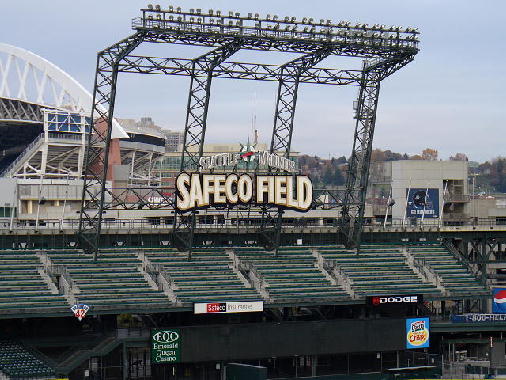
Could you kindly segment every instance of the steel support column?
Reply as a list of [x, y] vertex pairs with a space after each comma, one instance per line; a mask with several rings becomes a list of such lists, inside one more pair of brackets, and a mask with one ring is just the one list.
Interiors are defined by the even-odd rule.
[[[122, 59], [131, 52], [143, 41], [144, 33], [139, 32], [98, 53], [96, 74], [93, 97], [93, 105], [91, 117], [93, 122], [90, 133], [87, 137], [87, 151], [85, 160], [83, 192], [79, 225], [79, 243], [86, 253], [92, 253], [95, 261], [99, 250], [102, 217], [110, 202], [114, 205], [116, 196], [106, 185], [108, 170], [109, 150], [111, 139], [116, 92], [116, 87], [118, 72], [118, 66]], [[106, 206], [106, 192], [108, 197]]]
[[[187, 107], [187, 113], [185, 127], [180, 169], [181, 172], [190, 171], [200, 171], [199, 163], [199, 159], [203, 154], [204, 142], [206, 130], [208, 108], [209, 104], [211, 84], [213, 75], [213, 69], [218, 65], [222, 63], [241, 48], [241, 42], [238, 40], [220, 47], [193, 60], [191, 67], [191, 81]], [[176, 214], [174, 219], [173, 238], [173, 243], [179, 250], [188, 252], [189, 260], [191, 257], [196, 216], [195, 211], [184, 214]]]
[[[274, 124], [270, 148], [270, 153], [277, 153], [282, 154], [285, 158], [289, 158], [293, 131], [293, 126], [298, 92], [298, 88], [301, 76], [314, 66], [327, 57], [332, 51], [332, 47], [325, 47], [312, 53], [302, 56], [281, 66], [278, 82], [278, 87], [274, 120]], [[275, 216], [269, 215], [269, 207], [264, 207], [262, 211], [262, 216], [259, 234], [259, 240], [265, 248], [270, 250], [274, 249], [276, 255], [280, 244], [283, 209], [277, 208]]]
[[345, 245], [349, 248], [359, 247], [362, 228], [364, 220], [365, 204], [373, 139], [376, 117], [376, 112], [380, 87], [380, 82], [386, 70], [383, 66], [370, 66], [366, 60], [364, 66], [355, 113], [356, 124], [355, 128], [353, 148], [348, 166], [345, 192], [341, 212], [341, 232], [344, 236]]

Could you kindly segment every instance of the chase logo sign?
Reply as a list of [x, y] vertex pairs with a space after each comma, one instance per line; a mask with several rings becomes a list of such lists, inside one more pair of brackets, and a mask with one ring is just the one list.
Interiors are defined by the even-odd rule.
[[430, 323], [429, 318], [415, 318], [411, 319], [406, 319], [406, 349], [424, 348], [429, 347], [430, 329]]

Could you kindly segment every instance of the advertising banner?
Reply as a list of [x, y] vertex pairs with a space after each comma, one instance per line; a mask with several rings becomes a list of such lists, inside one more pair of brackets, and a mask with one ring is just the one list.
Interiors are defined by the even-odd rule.
[[253, 301], [249, 302], [226, 302], [204, 303], [194, 303], [194, 314], [205, 314], [228, 313], [235, 313], [254, 312], [258, 312], [263, 311], [263, 301]]
[[497, 288], [492, 290], [493, 298], [492, 311], [493, 313], [502, 314], [506, 313], [506, 288]]
[[409, 219], [411, 217], [420, 218], [439, 218], [439, 189], [435, 188], [410, 188], [408, 194], [408, 189], [406, 190], [407, 194], [407, 206], [406, 215]]
[[367, 304], [373, 306], [393, 305], [410, 304], [415, 304], [423, 302], [423, 295], [397, 295], [391, 296], [393, 295], [385, 296], [368, 296], [366, 299]]
[[411, 319], [406, 319], [406, 348], [408, 349], [425, 348], [429, 347], [430, 341], [430, 322], [429, 318], [413, 318]]
[[472, 313], [468, 313], [470, 314], [454, 315], [451, 316], [451, 321], [454, 323], [470, 323], [491, 322], [506, 322], [506, 314], [490, 314]]
[[151, 332], [151, 363], [177, 363], [180, 361], [181, 343], [181, 334], [179, 329], [153, 329]]

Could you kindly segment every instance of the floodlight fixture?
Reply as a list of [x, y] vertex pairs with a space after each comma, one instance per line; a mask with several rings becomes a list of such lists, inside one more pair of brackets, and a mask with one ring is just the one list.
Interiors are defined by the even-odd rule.
[[152, 4], [148, 4], [148, 6], [147, 6], [149, 10], [153, 10], [153, 5]]
[[157, 11], [160, 11], [161, 9], [160, 5], [158, 3], [155, 7], [156, 12]]

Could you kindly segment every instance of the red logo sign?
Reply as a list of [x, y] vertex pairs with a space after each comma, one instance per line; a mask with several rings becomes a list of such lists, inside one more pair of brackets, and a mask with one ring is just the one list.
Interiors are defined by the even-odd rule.
[[215, 313], [226, 312], [226, 303], [210, 303], [206, 305], [207, 314], [208, 313]]

